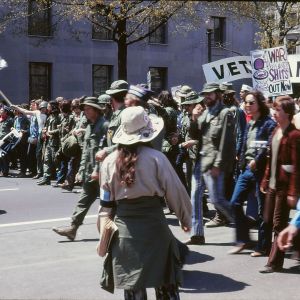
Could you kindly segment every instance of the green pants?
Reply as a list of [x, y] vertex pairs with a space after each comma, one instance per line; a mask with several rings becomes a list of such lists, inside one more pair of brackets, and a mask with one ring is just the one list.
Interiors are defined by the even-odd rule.
[[54, 176], [56, 175], [56, 168], [55, 159], [55, 155], [58, 149], [58, 147], [55, 147], [51, 145], [47, 145], [45, 150], [44, 157], [44, 162], [43, 166], [44, 174], [44, 178], [49, 179]]
[[83, 190], [81, 193], [80, 198], [76, 206], [72, 216], [72, 225], [80, 226], [82, 224], [85, 217], [89, 209], [99, 195], [99, 185], [98, 181], [94, 181], [90, 182], [84, 182], [83, 185]]

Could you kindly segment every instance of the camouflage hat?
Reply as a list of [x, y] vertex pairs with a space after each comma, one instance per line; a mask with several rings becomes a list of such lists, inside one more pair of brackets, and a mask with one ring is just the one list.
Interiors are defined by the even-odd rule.
[[99, 96], [98, 99], [98, 103], [101, 104], [110, 104], [111, 98], [112, 97], [106, 94], [103, 94]]
[[175, 96], [178, 97], [185, 97], [190, 93], [193, 91], [191, 87], [187, 85], [183, 85], [182, 87], [181, 85], [181, 88], [175, 92]]
[[204, 84], [203, 90], [200, 93], [200, 95], [203, 95], [205, 93], [217, 92], [221, 91], [220, 87], [218, 83], [214, 83], [214, 82], [212, 83], [208, 83]]
[[112, 83], [110, 87], [106, 92], [106, 94], [111, 95], [117, 94], [121, 92], [127, 92], [128, 88], [129, 87], [127, 82], [124, 80], [119, 80], [112, 82]]
[[204, 97], [200, 96], [195, 92], [194, 91], [190, 93], [181, 104], [183, 105], [196, 104], [201, 103], [204, 99]]
[[90, 106], [95, 108], [99, 110], [103, 110], [103, 106], [100, 105], [98, 99], [99, 98], [93, 97], [86, 97], [80, 105], [80, 108], [83, 109], [84, 107], [84, 105]]

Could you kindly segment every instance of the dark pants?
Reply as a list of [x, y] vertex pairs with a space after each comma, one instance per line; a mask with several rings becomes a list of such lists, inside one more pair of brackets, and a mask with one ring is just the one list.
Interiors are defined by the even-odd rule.
[[37, 168], [37, 172], [39, 175], [43, 175], [43, 143], [44, 143], [41, 137], [42, 136], [39, 136], [38, 141], [36, 147], [36, 156]]
[[37, 173], [37, 166], [36, 155], [36, 151], [37, 147], [36, 144], [30, 144], [29, 142], [27, 152], [27, 166], [29, 169], [29, 170], [33, 175]]
[[250, 242], [249, 232], [250, 228], [250, 224], [249, 219], [244, 213], [243, 204], [252, 190], [255, 189], [256, 193], [256, 197], [258, 202], [258, 244], [256, 250], [262, 252], [268, 253], [271, 247], [271, 241], [272, 235], [271, 226], [263, 221], [264, 201], [264, 195], [259, 191], [260, 183], [260, 177], [258, 176], [247, 167], [240, 175], [237, 181], [231, 200], [231, 204], [233, 208], [235, 214], [236, 232], [236, 243], [246, 243]]
[[82, 187], [83, 189], [81, 193], [80, 198], [76, 206], [72, 216], [72, 225], [80, 226], [82, 224], [85, 217], [89, 209], [99, 195], [99, 185], [98, 181], [94, 181], [90, 182], [84, 182]]
[[283, 266], [284, 258], [284, 252], [280, 250], [277, 244], [277, 238], [280, 232], [288, 225], [289, 215], [290, 209], [287, 203], [287, 195], [286, 191], [277, 191], [269, 188], [266, 199], [266, 204], [264, 216], [265, 221], [269, 226], [273, 227], [274, 234], [274, 238], [272, 246], [267, 265], [276, 268], [280, 268]]
[[59, 183], [63, 183], [66, 178], [68, 170], [68, 168], [69, 158], [63, 155], [62, 156], [60, 160], [60, 166], [59, 170], [57, 174], [57, 181], [56, 181], [59, 185]]
[[73, 157], [71, 157], [68, 163], [68, 169], [67, 173], [66, 178], [67, 181], [69, 186], [74, 187], [75, 177], [79, 169], [81, 157], [81, 153], [80, 155]]

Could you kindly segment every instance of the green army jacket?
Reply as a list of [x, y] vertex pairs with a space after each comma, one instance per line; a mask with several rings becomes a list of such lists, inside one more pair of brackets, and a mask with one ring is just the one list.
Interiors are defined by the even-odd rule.
[[201, 162], [201, 168], [202, 172], [206, 172], [213, 167], [217, 167], [224, 171], [230, 171], [233, 167], [235, 156], [235, 146], [236, 142], [235, 135], [235, 128], [234, 119], [230, 109], [225, 107], [220, 101], [212, 113], [208, 116], [208, 109], [204, 111], [197, 121], [198, 129], [198, 137], [200, 144], [199, 151]]
[[107, 123], [104, 117], [100, 116], [95, 124], [89, 123], [86, 129], [83, 145], [83, 150], [80, 164], [79, 173], [83, 181], [83, 182], [87, 182], [91, 180], [91, 175], [94, 171], [98, 172], [99, 166], [95, 159], [96, 152], [100, 149], [103, 138], [106, 136], [107, 128]]
[[0, 123], [0, 139], [1, 139], [10, 132], [12, 127], [13, 127], [14, 121], [12, 118], [8, 117], [8, 118], [1, 122]]

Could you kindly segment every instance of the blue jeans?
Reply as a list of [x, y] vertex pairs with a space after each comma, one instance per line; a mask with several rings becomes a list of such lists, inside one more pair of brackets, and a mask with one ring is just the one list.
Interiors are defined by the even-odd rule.
[[203, 177], [208, 190], [210, 202], [214, 205], [216, 209], [220, 211], [229, 221], [233, 221], [231, 209], [229, 202], [226, 199], [224, 189], [224, 171], [221, 171], [219, 175], [217, 177], [213, 177], [210, 170], [209, 170], [203, 174]]
[[258, 240], [257, 251], [268, 252], [270, 243], [270, 231], [263, 220], [263, 212], [264, 198], [263, 194], [259, 190], [260, 187], [261, 177], [251, 171], [248, 166], [239, 176], [230, 202], [234, 211], [235, 216], [236, 232], [236, 243], [246, 243], [250, 242], [249, 232], [250, 228], [249, 220], [245, 214], [243, 208], [243, 204], [247, 199], [249, 194], [255, 189], [256, 199], [258, 203]]
[[192, 225], [191, 236], [204, 236], [203, 215], [203, 203], [202, 203], [205, 186], [202, 176], [201, 172], [200, 161], [198, 160], [192, 162], [192, 168], [191, 189], [191, 193], [192, 215]]

